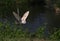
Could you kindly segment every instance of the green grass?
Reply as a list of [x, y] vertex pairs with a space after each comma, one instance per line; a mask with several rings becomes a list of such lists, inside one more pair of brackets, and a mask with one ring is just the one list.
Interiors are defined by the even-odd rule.
[[45, 41], [44, 39], [47, 39], [46, 41], [51, 41], [54, 40], [54, 41], [58, 40], [59, 41], [60, 37], [60, 29], [58, 30], [54, 29], [57, 31], [55, 31], [51, 34], [49, 35], [48, 39], [45, 37], [44, 31], [45, 31], [46, 26], [40, 26], [37, 30], [35, 34], [35, 37], [32, 38], [31, 33], [28, 32], [28, 30], [27, 28], [24, 32], [22, 29], [22, 28], [21, 24], [19, 27], [21, 28], [18, 28], [18, 27], [15, 23], [12, 28], [9, 23], [3, 24], [1, 21], [0, 23], [0, 41], [31, 41], [33, 39], [35, 41]]

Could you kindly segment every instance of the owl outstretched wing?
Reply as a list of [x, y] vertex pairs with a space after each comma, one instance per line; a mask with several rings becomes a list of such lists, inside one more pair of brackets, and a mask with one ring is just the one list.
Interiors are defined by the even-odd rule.
[[18, 21], [20, 20], [20, 18], [18, 14], [14, 12], [13, 13], [13, 14]]
[[26, 20], [29, 14], [29, 11], [28, 11], [26, 12], [25, 12], [21, 19], [21, 23], [24, 24], [26, 24]]

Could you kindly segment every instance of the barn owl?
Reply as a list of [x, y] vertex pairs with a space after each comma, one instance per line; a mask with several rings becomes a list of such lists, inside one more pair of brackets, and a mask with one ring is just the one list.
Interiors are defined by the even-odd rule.
[[20, 18], [19, 14], [14, 12], [13, 10], [13, 14], [17, 20], [18, 20], [20, 24], [26, 24], [26, 20], [29, 14], [29, 11], [26, 11], [22, 17]]

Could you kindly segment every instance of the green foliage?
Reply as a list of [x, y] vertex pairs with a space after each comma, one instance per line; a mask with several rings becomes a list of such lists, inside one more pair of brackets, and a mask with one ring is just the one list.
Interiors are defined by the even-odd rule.
[[38, 38], [44, 38], [44, 34], [45, 28], [44, 26], [40, 26], [37, 30], [36, 35]]
[[[30, 36], [31, 33], [28, 34], [28, 30], [27, 28], [24, 32], [22, 29], [22, 26], [20, 24], [19, 28], [15, 23], [12, 27], [9, 23], [10, 22], [3, 24], [1, 21], [0, 23], [0, 40], [3, 41], [7, 39], [8, 37], [8, 40], [12, 40], [11, 39], [15, 40], [21, 38], [19, 39], [23, 38], [21, 39], [30, 38], [31, 38], [31, 34]], [[46, 26], [40, 26], [37, 30], [37, 32], [35, 34], [36, 37], [40, 39], [46, 38], [45, 35], [44, 30], [45, 32]], [[60, 39], [60, 29], [57, 30], [55, 29], [54, 33], [50, 34], [50, 37], [49, 35], [48, 39], [53, 40], [55, 40]]]
[[4, 24], [0, 22], [0, 39], [3, 38], [19, 38], [24, 37], [22, 38], [26, 37], [27, 33], [22, 31], [22, 30], [21, 26], [19, 29], [15, 24], [12, 28], [9, 23], [6, 23], [4, 26]]
[[54, 33], [50, 35], [50, 39], [57, 40], [59, 40], [60, 38], [60, 29], [58, 29], [58, 30], [54, 32]]

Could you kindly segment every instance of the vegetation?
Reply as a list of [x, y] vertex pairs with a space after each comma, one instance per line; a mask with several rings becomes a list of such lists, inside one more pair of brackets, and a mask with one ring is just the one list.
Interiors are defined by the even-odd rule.
[[[31, 41], [30, 40], [35, 38], [32, 38], [31, 33], [30, 34], [27, 30], [23, 31], [21, 27], [23, 26], [19, 26], [19, 28], [14, 24], [15, 25], [11, 27], [9, 23], [3, 24], [1, 21], [0, 23], [0, 41], [21, 41], [19, 40], [25, 41], [29, 41], [27, 40]], [[43, 26], [40, 26], [37, 30], [37, 32], [35, 32], [35, 36], [34, 37], [38, 39], [42, 39], [53, 40], [59, 40], [60, 38], [60, 29], [56, 28], [54, 32], [51, 34], [50, 32], [48, 39], [45, 35], [45, 28], [47, 27]], [[57, 31], [57, 29], [58, 29], [58, 30]]]
[[[0, 22], [0, 41], [30, 41], [31, 39], [35, 40], [36, 39], [37, 41], [40, 41], [40, 40], [42, 41], [41, 39], [46, 39], [47, 41], [49, 40], [50, 41], [51, 40], [51, 41], [56, 41], [56, 40], [59, 41], [60, 40], [60, 28], [59, 28], [60, 26], [58, 25], [58, 23], [60, 24], [59, 22], [56, 21], [59, 21], [60, 19], [59, 19], [59, 16], [58, 16], [57, 15], [55, 16], [55, 13], [50, 13], [51, 11], [50, 11], [50, 7], [49, 10], [47, 10], [47, 16], [50, 24], [51, 23], [51, 25], [53, 25], [53, 26], [51, 26], [52, 29], [50, 29], [50, 31], [49, 31], [49, 36], [48, 37], [45, 35], [45, 30], [47, 27], [46, 26], [41, 26], [37, 29], [37, 31], [34, 33], [34, 37], [31, 35], [32, 33], [30, 33], [28, 32], [28, 29], [25, 30], [25, 31], [23, 31], [23, 27], [20, 25], [18, 26], [15, 24], [10, 25], [9, 21], [7, 23]], [[19, 7], [20, 10], [20, 12], [22, 16], [22, 13], [24, 13], [27, 10], [29, 9], [30, 11], [31, 7], [29, 8], [29, 4], [28, 3], [30, 2], [28, 0], [0, 0], [0, 18], [4, 19], [3, 18], [7, 18], [10, 17], [12, 19], [13, 16], [12, 14], [12, 11], [16, 11], [16, 8]], [[57, 1], [56, 0], [53, 0], [53, 1], [51, 0], [51, 2], [54, 2], [53, 3], [49, 5], [49, 4], [47, 4], [47, 7], [51, 6], [53, 5], [56, 4], [57, 7], [60, 8], [60, 0], [57, 0]], [[49, 3], [49, 2], [46, 2], [46, 3]], [[53, 22], [54, 22], [54, 25], [53, 25]], [[54, 6], [52, 8], [54, 8]], [[52, 31], [52, 33], [50, 31]], [[29, 0], [32, 1], [32, 0]], [[53, 21], [53, 22], [50, 21]], [[38, 9], [39, 9], [39, 8]], [[42, 10], [43, 11], [43, 10]], [[60, 14], [59, 14], [60, 15]], [[55, 21], [55, 22], [54, 21]], [[56, 23], [55, 22], [56, 22]], [[57, 25], [57, 26], [56, 25]], [[32, 37], [33, 37], [33, 38]]]

